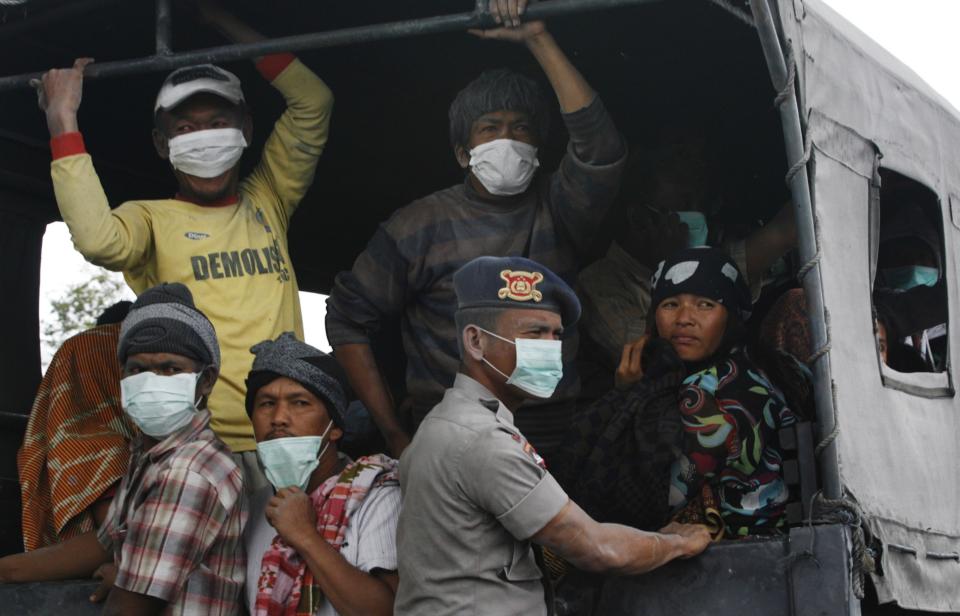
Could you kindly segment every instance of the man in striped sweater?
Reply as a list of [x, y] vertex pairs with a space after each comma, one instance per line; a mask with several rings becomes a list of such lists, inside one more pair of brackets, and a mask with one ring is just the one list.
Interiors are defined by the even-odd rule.
[[[467, 172], [464, 182], [418, 200], [399, 210], [377, 230], [350, 271], [339, 273], [329, 299], [326, 324], [328, 337], [355, 390], [376, 421], [394, 455], [398, 455], [410, 441], [397, 418], [394, 403], [371, 350], [370, 338], [387, 319], [400, 318], [406, 360], [406, 391], [412, 399], [414, 421], [419, 421], [439, 400], [444, 390], [452, 385], [459, 361], [453, 315], [456, 307], [451, 275], [461, 266], [479, 255], [522, 256], [541, 262], [572, 284], [584, 253], [615, 196], [626, 154], [626, 146], [596, 93], [557, 45], [542, 21], [519, 22], [527, 0], [505, 0], [489, 7], [500, 28], [472, 32], [478, 37], [524, 44], [541, 66], [556, 95], [570, 139], [566, 154], [554, 173], [538, 172], [537, 146], [545, 141], [549, 111], [535, 82], [508, 70], [485, 72], [459, 93], [450, 108], [450, 138], [456, 160]], [[523, 414], [530, 424], [522, 429], [547, 454], [558, 441], [578, 388], [577, 376], [568, 368], [569, 375], [543, 413], [531, 408]], [[576, 345], [570, 343], [566, 364], [571, 364]]]

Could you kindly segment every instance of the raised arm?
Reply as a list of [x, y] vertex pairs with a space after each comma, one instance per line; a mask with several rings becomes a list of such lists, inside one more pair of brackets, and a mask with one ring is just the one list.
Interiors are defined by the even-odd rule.
[[572, 64], [548, 31], [543, 21], [531, 21], [523, 24], [520, 19], [526, 9], [529, 0], [489, 0], [489, 10], [495, 21], [504, 27], [488, 30], [470, 30], [472, 34], [482, 38], [524, 43], [543, 69], [556, 94], [563, 113], [571, 113], [586, 107], [592, 102], [596, 94], [580, 73]]
[[72, 68], [51, 70], [33, 84], [37, 88], [39, 106], [44, 111], [51, 138], [52, 163], [51, 172], [56, 199], [62, 216], [70, 231], [75, 247], [88, 260], [98, 265], [116, 270], [128, 269], [140, 264], [151, 249], [148, 217], [139, 207], [124, 208], [115, 215], [111, 213], [109, 202], [95, 171], [79, 130], [78, 113], [82, 97], [84, 68], [93, 61], [89, 58], [78, 58]]
[[[287, 107], [264, 146], [261, 162], [244, 183], [250, 191], [265, 188], [277, 196], [285, 218], [289, 219], [313, 181], [317, 163], [326, 145], [333, 104], [333, 94], [323, 81], [291, 54], [274, 54], [256, 59], [258, 71], [285, 97]], [[200, 2], [201, 15], [215, 28], [230, 40], [239, 43], [257, 42], [265, 37], [215, 2]]]
[[558, 100], [570, 137], [572, 149], [581, 161], [590, 165], [611, 165], [625, 156], [626, 148], [612, 121], [599, 101], [596, 93], [559, 46], [542, 21], [520, 22], [529, 0], [490, 0], [490, 14], [504, 27], [488, 30], [470, 30], [471, 33], [481, 38], [523, 43], [535, 58], [547, 77]]
[[[224, 36], [233, 42], [241, 44], [257, 42], [266, 39], [263, 35], [239, 19], [232, 13], [226, 10], [220, 3], [209, 0], [200, 0], [197, 5], [201, 16], [208, 24], [217, 30]], [[255, 59], [260, 60], [262, 56]]]
[[38, 104], [45, 114], [51, 139], [65, 134], [79, 131], [78, 112], [82, 98], [83, 80], [83, 73], [86, 66], [93, 62], [93, 58], [77, 58], [71, 68], [63, 69], [52, 69], [43, 75], [41, 80], [32, 82], [38, 93]]
[[688, 558], [702, 552], [710, 542], [709, 531], [702, 525], [671, 524], [658, 533], [648, 532], [616, 524], [604, 524], [596, 522], [571, 500], [544, 528], [531, 537], [533, 542], [548, 548], [577, 567], [586, 571], [619, 575], [633, 575], [645, 573], [678, 558]]
[[619, 189], [621, 175], [627, 152], [626, 144], [597, 94], [571, 62], [541, 21], [520, 22], [521, 17], [529, 4], [528, 0], [490, 0], [490, 13], [504, 27], [488, 30], [471, 30], [472, 34], [482, 38], [523, 43], [538, 62], [556, 94], [570, 139], [569, 150], [551, 180], [549, 204], [556, 218], [581, 255], [585, 253]]
[[745, 248], [746, 272], [744, 272], [751, 287], [761, 282], [763, 275], [768, 271], [775, 261], [797, 245], [797, 234], [792, 204], [788, 202], [783, 205], [774, 218], [747, 238]]

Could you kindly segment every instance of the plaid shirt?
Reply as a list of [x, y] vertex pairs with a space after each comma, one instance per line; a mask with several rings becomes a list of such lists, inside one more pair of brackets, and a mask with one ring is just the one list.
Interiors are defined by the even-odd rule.
[[241, 611], [245, 568], [245, 549], [241, 534], [248, 514], [240, 471], [226, 446], [209, 428], [210, 413], [204, 409], [190, 424], [144, 452], [139, 438], [133, 442], [129, 467], [112, 502], [106, 521], [97, 534], [105, 550], [112, 551], [118, 570], [115, 585], [126, 590], [165, 600], [170, 604], [165, 613], [219, 615], [235, 614]]

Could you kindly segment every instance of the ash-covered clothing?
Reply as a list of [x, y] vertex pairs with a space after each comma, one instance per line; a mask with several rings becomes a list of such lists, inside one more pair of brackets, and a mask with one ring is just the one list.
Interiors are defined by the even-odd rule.
[[[377, 481], [365, 491], [361, 502], [355, 504], [339, 526], [329, 529], [335, 537], [342, 532], [342, 541], [339, 545], [339, 552], [349, 564], [367, 573], [377, 570], [397, 571], [396, 532], [401, 504], [400, 488], [392, 472], [390, 479]], [[262, 563], [264, 557], [277, 537], [277, 533], [267, 520], [265, 513], [266, 506], [275, 493], [272, 485], [259, 490], [252, 498], [250, 522], [244, 532], [248, 555], [247, 572], [246, 601], [251, 614], [255, 613], [259, 586], [262, 581]], [[314, 613], [318, 616], [337, 616], [333, 606], [321, 596], [319, 604]], [[315, 502], [322, 502], [317, 495], [325, 490], [322, 484], [310, 497]], [[341, 483], [340, 478], [350, 467], [334, 478], [334, 483]], [[344, 464], [351, 464], [350, 460], [341, 454]], [[361, 458], [357, 462], [362, 463], [368, 458]], [[394, 470], [396, 462], [391, 460]], [[337, 541], [328, 539], [333, 545]]]
[[[655, 532], [666, 525], [669, 516], [668, 495], [670, 487], [670, 471], [682, 439], [682, 426], [677, 401], [684, 370], [673, 370], [662, 374], [649, 369], [644, 378], [626, 389], [614, 388], [588, 407], [579, 412], [566, 437], [562, 449], [564, 454], [551, 468], [574, 501], [596, 521], [618, 523]], [[653, 339], [668, 345], [662, 339]]]
[[[539, 173], [529, 191], [512, 198], [494, 201], [483, 199], [468, 182], [437, 192], [400, 209], [379, 227], [350, 270], [339, 274], [328, 300], [326, 323], [328, 339], [334, 347], [356, 343], [367, 344], [384, 321], [400, 315], [404, 349], [407, 357], [406, 391], [414, 399], [414, 416], [421, 417], [442, 397], [444, 390], [452, 385], [459, 363], [454, 317], [457, 304], [451, 276], [463, 265], [478, 256], [523, 256], [539, 262], [573, 284], [582, 259], [617, 192], [626, 154], [626, 146], [598, 97], [585, 108], [563, 116], [570, 135], [570, 144], [558, 170], [551, 174]], [[568, 378], [561, 384], [554, 398], [563, 399], [575, 395], [576, 383], [571, 356], [567, 358]], [[575, 343], [563, 345], [575, 353]]]
[[[580, 325], [582, 334], [597, 344], [601, 352], [600, 361], [608, 368], [616, 369], [621, 359], [624, 345], [640, 338], [646, 333], [647, 320], [651, 307], [651, 279], [653, 271], [633, 257], [614, 240], [610, 246], [606, 255], [582, 270], [578, 278], [578, 294], [584, 307]], [[722, 248], [733, 258], [748, 284], [754, 301], [759, 297], [763, 282], [746, 280], [746, 241], [738, 240], [725, 243]]]
[[17, 459], [21, 490], [24, 549], [28, 551], [59, 542], [95, 529], [91, 507], [105, 496], [124, 474], [128, 466], [130, 441], [135, 433], [121, 407], [120, 385], [121, 374], [116, 355], [120, 323], [94, 327], [67, 339], [53, 357], [38, 390]]
[[578, 292], [583, 308], [580, 326], [583, 334], [599, 345], [603, 355], [603, 363], [616, 369], [620, 361], [624, 345], [643, 336], [646, 330], [647, 317], [650, 309], [650, 293], [652, 270], [633, 257], [614, 240], [606, 255], [582, 270], [578, 278]]
[[290, 218], [313, 180], [316, 165], [327, 140], [333, 97], [326, 85], [309, 69], [291, 56], [269, 56], [257, 64], [261, 71], [284, 96], [288, 105], [264, 146], [260, 163], [239, 185], [239, 200], [220, 205], [203, 206], [177, 199], [127, 202], [112, 210], [78, 132], [53, 139], [52, 177], [58, 206], [75, 245], [88, 261], [114, 271], [120, 271], [136, 294], [163, 282], [181, 282], [191, 290], [198, 309], [210, 319], [216, 330], [222, 353], [220, 376], [210, 398], [213, 430], [235, 451], [255, 450], [253, 431], [244, 407], [245, 379], [253, 361], [250, 346], [290, 330], [303, 337], [297, 282], [288, 257], [287, 231]]
[[169, 602], [164, 614], [181, 615], [233, 615], [241, 612], [246, 557], [242, 531], [247, 518], [247, 505], [240, 472], [227, 447], [209, 428], [210, 414], [204, 410], [198, 412], [189, 425], [145, 451], [139, 438], [132, 443], [130, 463], [111, 504], [105, 522], [97, 532], [97, 538], [105, 550], [112, 554], [117, 568], [116, 587]]
[[784, 523], [784, 508], [789, 495], [782, 473], [782, 454], [778, 431], [797, 422], [780, 392], [742, 350], [736, 350], [714, 365], [692, 374], [682, 382], [679, 404], [685, 438], [683, 454], [673, 467], [670, 504], [678, 508], [699, 494], [704, 481], [709, 484], [717, 498], [727, 538], [772, 532]]
[[542, 572], [537, 563], [530, 539], [557, 515], [569, 500], [531, 445], [513, 425], [513, 414], [481, 384], [463, 374], [457, 374], [452, 388], [446, 392], [441, 402], [427, 416], [399, 461], [403, 502], [397, 535], [400, 583], [394, 610], [396, 615], [547, 614]]

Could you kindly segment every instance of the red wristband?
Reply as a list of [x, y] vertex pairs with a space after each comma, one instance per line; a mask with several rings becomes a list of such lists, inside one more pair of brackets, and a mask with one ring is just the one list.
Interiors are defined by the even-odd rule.
[[81, 132], [68, 132], [55, 137], [50, 140], [50, 147], [53, 160], [54, 160], [78, 154], [86, 153], [84, 141]]
[[256, 67], [264, 78], [271, 82], [297, 58], [293, 53], [278, 53], [265, 56], [256, 63]]

